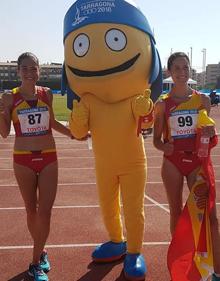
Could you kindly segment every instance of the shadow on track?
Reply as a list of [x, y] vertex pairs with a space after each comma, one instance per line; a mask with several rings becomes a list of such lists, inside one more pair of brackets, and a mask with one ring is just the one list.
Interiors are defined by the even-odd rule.
[[[104, 263], [100, 264], [92, 262], [88, 265], [88, 269], [90, 269], [90, 271], [88, 272], [83, 276], [76, 280], [79, 281], [90, 281], [92, 280], [99, 281], [103, 280], [106, 276], [113, 268], [115, 266], [123, 262], [123, 257], [122, 259], [116, 262], [112, 263]], [[117, 281], [124, 281], [127, 279], [125, 279], [123, 271], [122, 271], [120, 275], [114, 280]]]
[[30, 276], [29, 276], [27, 271], [25, 271], [7, 280], [8, 281], [33, 281], [33, 278]]

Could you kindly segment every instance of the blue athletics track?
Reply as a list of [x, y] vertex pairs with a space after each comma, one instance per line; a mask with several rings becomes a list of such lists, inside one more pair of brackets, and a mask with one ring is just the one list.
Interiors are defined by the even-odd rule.
[[[122, 270], [124, 261], [108, 264], [97, 265], [91, 261], [91, 253], [96, 245], [109, 240], [102, 222], [97, 198], [93, 151], [88, 149], [88, 143], [71, 140], [54, 132], [56, 141], [59, 160], [59, 180], [58, 191], [52, 215], [51, 229], [47, 244], [47, 248], [52, 267], [48, 275], [51, 281], [125, 281]], [[23, 202], [17, 186], [12, 167], [12, 154], [14, 139], [13, 133], [6, 139], [0, 138], [0, 281], [27, 281], [31, 280], [26, 271], [32, 256], [32, 242], [26, 224], [26, 217]], [[166, 255], [170, 239], [169, 228], [169, 211], [166, 197], [160, 174], [160, 170], [162, 159], [162, 153], [156, 150], [152, 144], [152, 137], [150, 136], [145, 140], [148, 162], [148, 177], [146, 185], [145, 205], [146, 221], [146, 227], [144, 239], [143, 253], [146, 259], [148, 270], [146, 281], [170, 281], [166, 263]], [[220, 203], [220, 144], [211, 151], [216, 177], [217, 200]], [[210, 114], [216, 121], [218, 134], [220, 130], [220, 107], [213, 107]], [[186, 186], [183, 194], [186, 199], [188, 193]], [[220, 215], [220, 206], [218, 202], [217, 206]]]

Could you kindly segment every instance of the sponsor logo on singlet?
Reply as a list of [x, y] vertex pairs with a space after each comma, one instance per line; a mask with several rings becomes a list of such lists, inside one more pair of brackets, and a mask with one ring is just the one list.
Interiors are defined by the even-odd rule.
[[20, 123], [21, 131], [23, 136], [29, 136], [44, 135], [48, 133], [49, 127], [49, 114], [48, 107], [46, 106], [40, 106], [42, 107], [37, 107], [25, 109], [21, 109], [17, 110], [18, 118]]
[[173, 112], [171, 112], [169, 119], [170, 128], [171, 132], [171, 136], [175, 139], [182, 138], [189, 138], [194, 137], [196, 133], [196, 129], [198, 114], [198, 110], [196, 109], [192, 109], [190, 110], [177, 110]]

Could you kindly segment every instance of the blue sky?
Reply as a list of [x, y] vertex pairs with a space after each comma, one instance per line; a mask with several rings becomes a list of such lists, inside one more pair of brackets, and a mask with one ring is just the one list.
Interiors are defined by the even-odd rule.
[[[186, 0], [182, 1], [166, 0], [155, 0], [151, 1], [145, 0], [136, 1], [148, 20], [154, 32], [163, 67], [165, 65], [168, 57], [172, 51], [184, 51], [190, 55], [192, 47], [192, 64], [198, 71], [202, 70], [203, 57], [202, 49], [206, 48], [206, 64], [215, 63], [220, 62], [220, 40], [219, 36], [220, 24], [220, 0]], [[20, 53], [27, 51], [31, 51], [39, 57], [40, 63], [63, 62], [63, 46], [62, 39], [63, 19], [67, 10], [74, 1], [72, 0], [6, 0], [1, 2], [0, 7], [0, 17], [1, 21], [0, 28], [0, 61], [16, 60]]]

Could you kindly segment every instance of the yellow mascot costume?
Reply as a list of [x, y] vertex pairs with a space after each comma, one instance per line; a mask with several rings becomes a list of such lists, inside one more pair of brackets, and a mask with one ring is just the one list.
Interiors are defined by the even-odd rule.
[[[97, 247], [92, 254], [93, 260], [97, 262], [109, 262], [117, 260], [125, 255], [124, 266], [125, 277], [129, 280], [144, 280], [146, 273], [146, 266], [141, 250], [143, 241], [144, 225], [144, 195], [146, 180], [146, 159], [143, 138], [139, 133], [142, 128], [148, 128], [152, 126], [153, 101], [161, 94], [162, 78], [160, 61], [153, 35], [147, 20], [141, 11], [131, 1], [123, 0], [77, 0], [66, 13], [64, 21], [64, 41], [65, 59], [63, 72], [62, 91], [67, 89], [68, 97], [68, 107], [72, 109], [70, 120], [70, 128], [73, 135], [77, 138], [83, 138], [90, 130], [95, 160], [97, 184], [100, 204], [104, 222], [109, 235], [109, 241]], [[126, 240], [124, 239], [121, 218], [120, 201], [122, 201], [126, 233]]]

